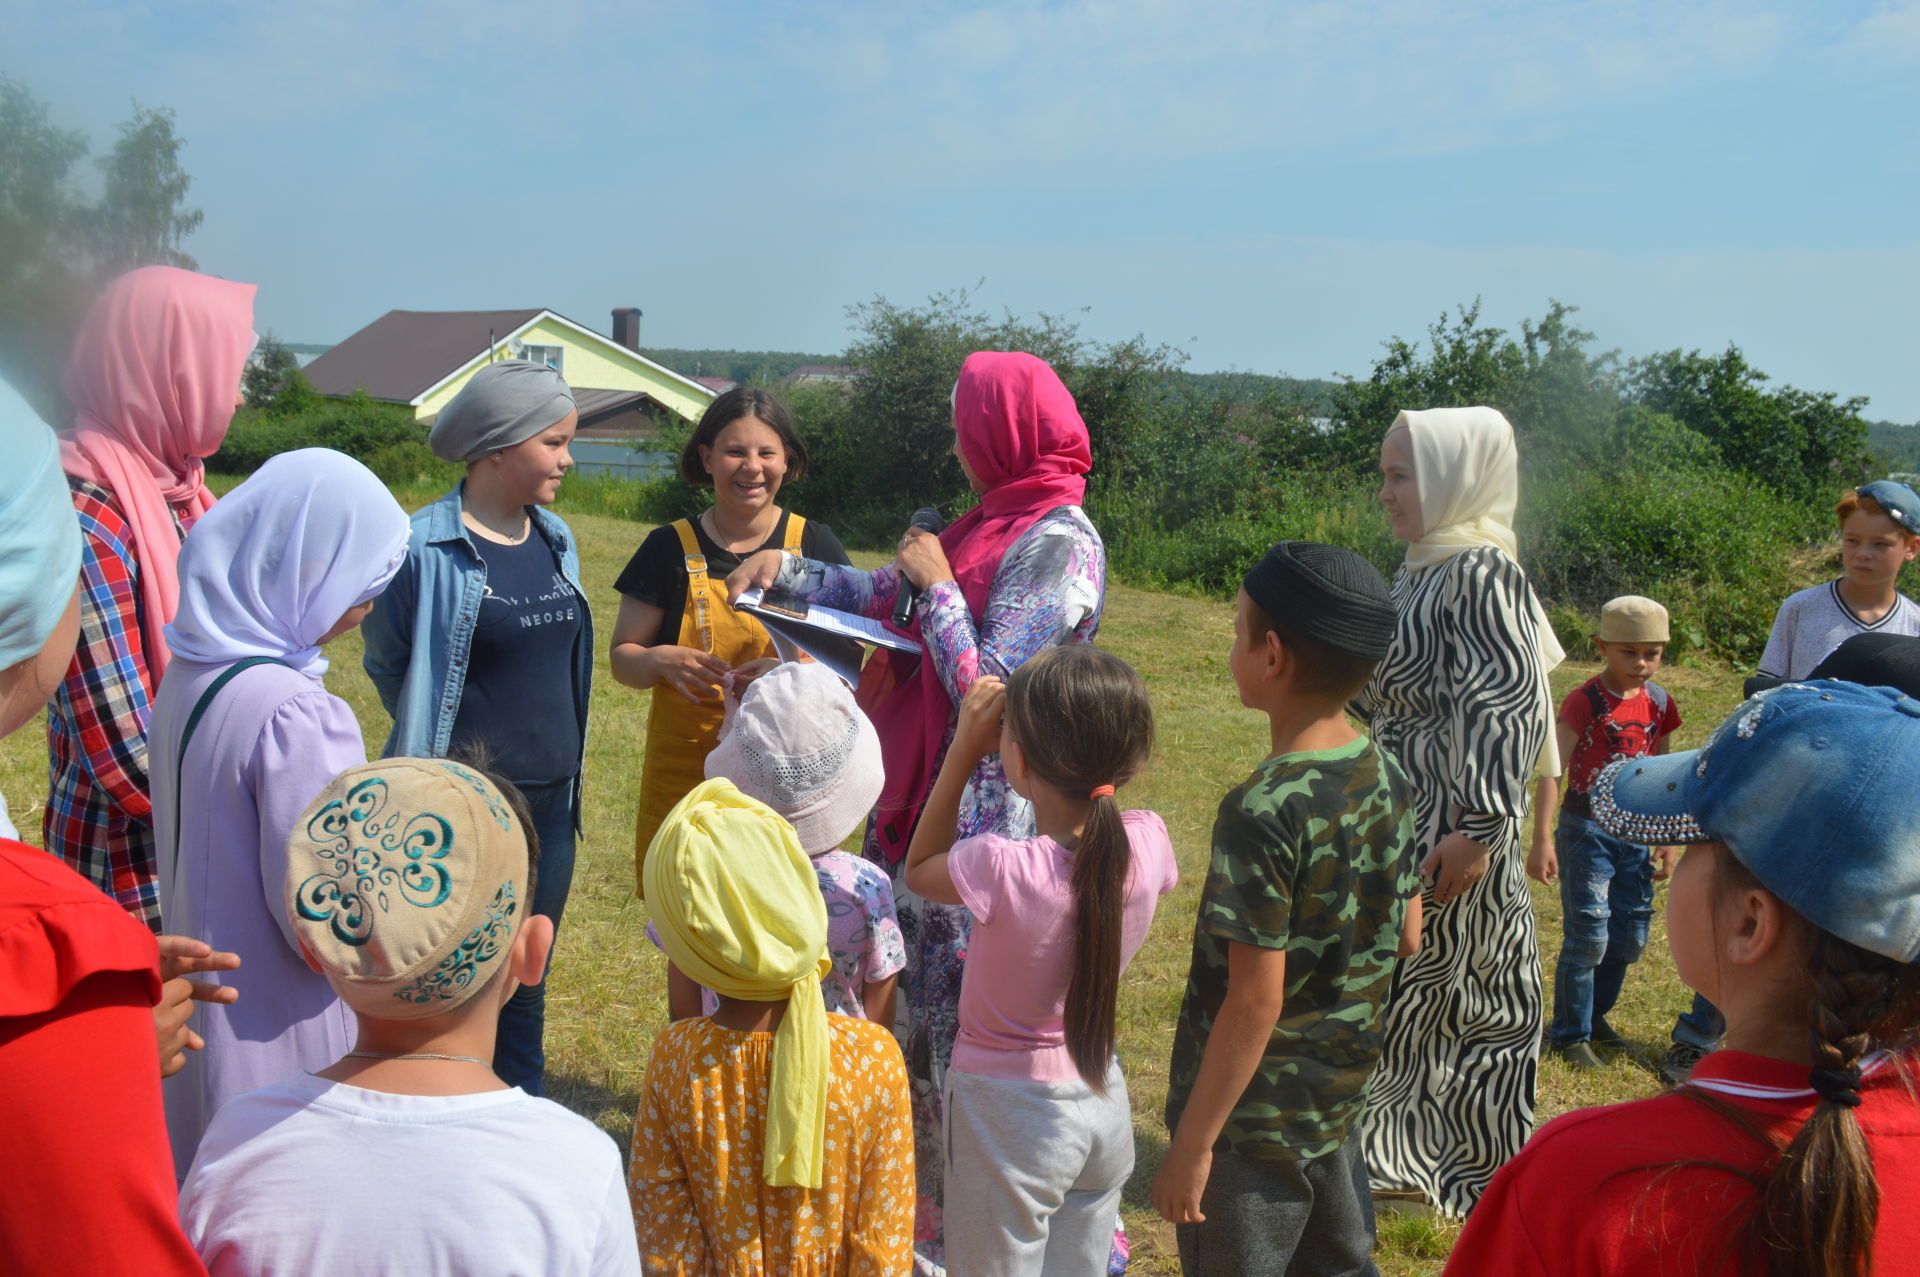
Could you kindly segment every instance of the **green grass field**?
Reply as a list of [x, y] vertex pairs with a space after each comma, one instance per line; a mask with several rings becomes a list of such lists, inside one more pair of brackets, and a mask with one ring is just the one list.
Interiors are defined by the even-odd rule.
[[[1118, 1036], [1135, 1113], [1138, 1163], [1123, 1206], [1139, 1273], [1178, 1273], [1171, 1230], [1152, 1213], [1146, 1191], [1168, 1138], [1160, 1116], [1172, 1030], [1185, 980], [1191, 930], [1215, 804], [1266, 752], [1265, 720], [1239, 706], [1224, 662], [1233, 627], [1229, 604], [1113, 586], [1099, 642], [1138, 667], [1153, 692], [1160, 740], [1150, 772], [1121, 795], [1127, 806], [1152, 807], [1164, 816], [1180, 858], [1183, 883], [1162, 905], [1148, 939], [1124, 978]], [[648, 696], [614, 683], [602, 663], [595, 685], [587, 759], [585, 840], [550, 982], [548, 1045], [550, 1093], [626, 1143], [652, 1039], [665, 1022], [664, 961], [644, 937], [645, 912], [633, 897], [631, 826], [638, 788]], [[1597, 1074], [1577, 1075], [1552, 1058], [1541, 1065], [1539, 1118], [1543, 1121], [1571, 1109], [1641, 1097], [1660, 1089], [1648, 1066], [1663, 1051], [1672, 1019], [1688, 1002], [1666, 952], [1660, 918], [1646, 958], [1633, 972], [1612, 1022], [1636, 1047]], [[560, 507], [581, 540], [584, 575], [603, 648], [618, 604], [611, 584], [647, 529], [625, 520], [568, 511]], [[44, 731], [35, 723], [0, 742], [0, 779], [23, 833], [36, 842], [46, 778]], [[1738, 702], [1739, 678], [1724, 671], [1673, 669], [1661, 674], [1687, 718], [1677, 744], [1691, 747]], [[1419, 1219], [1388, 1217], [1381, 1221], [1380, 1269], [1390, 1277], [1438, 1273], [1452, 1241], [1450, 1229]], [[369, 749], [377, 751], [389, 724], [360, 667], [361, 643], [356, 632], [332, 643], [329, 688], [355, 706]], [[1550, 969], [1561, 933], [1557, 894], [1534, 887], [1542, 950]], [[1553, 675], [1557, 697], [1598, 668], [1570, 662]]]

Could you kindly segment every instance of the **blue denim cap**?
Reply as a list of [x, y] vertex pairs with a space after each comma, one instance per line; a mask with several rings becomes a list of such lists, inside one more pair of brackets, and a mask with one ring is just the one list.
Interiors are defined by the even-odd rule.
[[1871, 498], [1898, 524], [1911, 535], [1920, 535], [1920, 496], [1908, 485], [1891, 480], [1876, 480], [1856, 488], [1857, 495]]
[[1617, 837], [1652, 845], [1722, 841], [1768, 890], [1816, 926], [1871, 952], [1911, 963], [1920, 953], [1920, 702], [1892, 688], [1822, 681], [1782, 684], [1754, 696], [1734, 712], [1698, 751], [1619, 760], [1597, 776], [1590, 793], [1594, 819]]

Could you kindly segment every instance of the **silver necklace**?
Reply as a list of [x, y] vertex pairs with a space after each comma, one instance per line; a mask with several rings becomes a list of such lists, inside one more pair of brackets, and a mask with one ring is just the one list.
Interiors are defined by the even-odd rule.
[[426, 1052], [414, 1053], [380, 1053], [365, 1051], [351, 1051], [346, 1053], [346, 1058], [355, 1058], [379, 1060], [435, 1060], [457, 1062], [466, 1062], [485, 1066], [488, 1062], [474, 1057], [459, 1055]]

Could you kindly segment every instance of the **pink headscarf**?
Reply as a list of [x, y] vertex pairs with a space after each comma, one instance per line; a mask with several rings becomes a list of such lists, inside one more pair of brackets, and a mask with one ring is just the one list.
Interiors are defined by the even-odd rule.
[[116, 279], [93, 304], [78, 335], [66, 375], [66, 391], [77, 410], [74, 428], [61, 439], [62, 465], [68, 474], [112, 491], [132, 527], [141, 585], [143, 647], [148, 671], [156, 687], [169, 659], [162, 628], [174, 617], [179, 595], [176, 562], [180, 544], [170, 506], [186, 528], [213, 504], [204, 484], [204, 458], [217, 451], [231, 422], [242, 371], [253, 344], [253, 285], [230, 282], [171, 267], [139, 268]]
[[[958, 444], [970, 468], [986, 487], [979, 504], [940, 534], [941, 544], [977, 626], [983, 617], [992, 582], [1008, 549], [1041, 517], [1056, 507], [1082, 504], [1090, 461], [1089, 434], [1070, 393], [1050, 366], [1032, 354], [1014, 352], [976, 352], [965, 360], [953, 397]], [[869, 662], [862, 679], [860, 700], [879, 733], [888, 781], [876, 806], [878, 841], [890, 863], [900, 860], [932, 782], [934, 768], [954, 707], [940, 678], [929, 668], [924, 637], [923, 654], [885, 653]]]

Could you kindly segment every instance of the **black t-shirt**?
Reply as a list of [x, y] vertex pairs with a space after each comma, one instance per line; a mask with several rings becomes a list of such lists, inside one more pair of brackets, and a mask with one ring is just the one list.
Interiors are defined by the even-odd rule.
[[491, 753], [491, 769], [520, 784], [540, 784], [571, 778], [579, 768], [582, 733], [575, 704], [573, 663], [582, 624], [579, 598], [561, 572], [556, 554], [536, 529], [522, 543], [509, 546], [473, 534], [470, 539], [487, 567], [487, 583], [470, 649], [464, 690], [451, 735], [454, 750], [476, 739]]
[[[657, 527], [642, 542], [615, 582], [615, 589], [623, 595], [661, 608], [664, 613], [663, 632], [656, 642], [677, 643], [677, 627], [686, 603], [687, 578], [684, 549], [672, 524]], [[849, 565], [847, 553], [827, 525], [809, 518], [801, 532], [801, 554], [810, 560]], [[748, 555], [737, 555], [717, 545], [706, 533], [698, 516], [692, 522], [698, 544], [706, 560], [710, 578], [723, 579]], [[783, 511], [771, 534], [757, 550], [784, 547], [790, 512]]]

